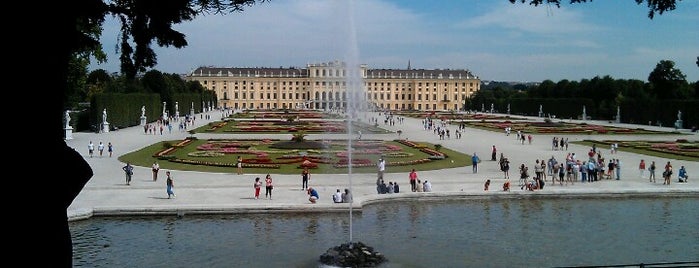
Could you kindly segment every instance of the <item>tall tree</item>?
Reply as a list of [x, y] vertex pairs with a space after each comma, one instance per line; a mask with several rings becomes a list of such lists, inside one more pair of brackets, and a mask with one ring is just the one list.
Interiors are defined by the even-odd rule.
[[686, 78], [686, 76], [679, 69], [675, 68], [675, 63], [670, 60], [661, 60], [649, 75], [648, 80], [656, 97], [660, 99], [673, 99], [689, 97]]

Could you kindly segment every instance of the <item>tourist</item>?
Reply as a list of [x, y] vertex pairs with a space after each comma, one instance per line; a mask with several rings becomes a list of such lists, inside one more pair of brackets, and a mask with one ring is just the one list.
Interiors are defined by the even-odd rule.
[[640, 163], [639, 164], [639, 174], [640, 178], [643, 178], [644, 176], [644, 172], [646, 168], [646, 162], [645, 164], [644, 159], [641, 159]]
[[349, 189], [344, 189], [344, 193], [342, 195], [342, 202], [345, 203], [352, 203], [353, 199]]
[[99, 156], [102, 157], [103, 155], [104, 147], [105, 147], [102, 141], [100, 141], [98, 145]]
[[621, 170], [621, 163], [619, 159], [615, 159], [615, 168], [616, 176], [616, 180], [620, 180]]
[[389, 182], [387, 189], [387, 193], [390, 194], [394, 193], [394, 186], [393, 182]]
[[495, 145], [492, 145], [491, 157], [491, 161], [496, 161], [497, 151], [497, 150]]
[[170, 171], [166, 171], [166, 191], [168, 195], [168, 199], [172, 198], [170, 197], [175, 197], [174, 188], [174, 182]]
[[503, 182], [503, 191], [509, 191], [510, 189], [510, 182], [508, 178], [505, 182], [504, 184]]
[[385, 170], [386, 164], [385, 160], [382, 155], [382, 157], [380, 157], [377, 164], [378, 170], [378, 179], [383, 179], [383, 177]]
[[671, 180], [670, 179], [673, 173], [673, 169], [671, 164], [670, 161], [668, 161], [664, 168], [663, 176], [664, 180], [664, 183], [662, 184], [666, 184], [669, 185]]
[[306, 166], [304, 166], [302, 173], [302, 190], [306, 190], [308, 187], [308, 182], [310, 178], [310, 172], [308, 167]]
[[400, 189], [399, 190], [399, 186], [397, 182], [394, 182], [394, 193], [399, 193]]
[[242, 167], [243, 161], [241, 156], [238, 156], [237, 159], [236, 168], [237, 166], [237, 173], [238, 175], [242, 175], [243, 173]]
[[652, 161], [648, 170], [649, 170], [649, 181], [655, 183], [656, 181], [655, 172], [656, 168], [655, 161]]
[[614, 168], [615, 170], [615, 164], [614, 159], [610, 159], [607, 166], [607, 175], [608, 175], [610, 179], [614, 179], [615, 175]]
[[539, 160], [537, 159], [535, 162], [534, 168], [535, 172], [535, 179], [540, 179], [542, 178], [543, 168], [541, 165]]
[[426, 180], [425, 181], [423, 187], [424, 192], [431, 192], [432, 190], [432, 186], [430, 182]]
[[510, 167], [508, 158], [504, 158], [501, 168], [504, 173], [504, 179], [509, 179], [509, 171]]
[[424, 188], [424, 186], [422, 182], [418, 179], [416, 187], [416, 192], [423, 192]]
[[489, 189], [490, 183], [491, 183], [490, 179], [487, 179], [484, 185], [484, 191], [488, 191]]
[[[558, 169], [558, 171], [559, 181], [561, 186], [563, 185], [564, 177], [566, 172], [566, 168], [563, 163], [561, 163]], [[566, 184], [567, 186], [567, 181]]]
[[93, 143], [91, 140], [88, 145], [88, 153], [91, 159], [93, 156], [94, 152], [94, 148], [95, 148]]
[[266, 191], [266, 198], [272, 199], [273, 180], [270, 174], [267, 174], [265, 179]]
[[681, 167], [678, 172], [678, 181], [686, 183], [688, 179], [688, 175], [686, 170], [684, 166], [681, 166]]
[[133, 167], [128, 161], [127, 164], [123, 167], [122, 168], [125, 173], [126, 179], [126, 184], [129, 185], [132, 177], [134, 168]]
[[412, 192], [416, 192], [417, 187], [416, 189], [417, 179], [418, 177], [416, 172], [413, 168], [409, 174], [409, 181], [411, 185], [411, 190]]
[[474, 151], [474, 153], [472, 157], [472, 167], [473, 173], [477, 173], [478, 169], [478, 163], [482, 162], [481, 161], [480, 159]]
[[108, 145], [108, 149], [109, 157], [112, 157], [113, 150], [113, 146], [111, 142], [109, 142]]
[[152, 179], [153, 181], [157, 181], [159, 170], [160, 169], [159, 165], [156, 160], [152, 166]]
[[307, 191], [307, 193], [309, 196], [309, 201], [314, 204], [316, 203], [319, 198], [318, 192], [313, 188], [311, 187], [309, 187]]
[[547, 165], [543, 159], [542, 158], [540, 162], [541, 168], [541, 179], [545, 181], [547, 177], [546, 172]]
[[256, 177], [254, 183], [254, 198], [257, 200], [259, 197], [260, 192], [261, 188], [262, 182], [261, 182], [259, 177]]
[[379, 186], [379, 194], [384, 194], [388, 193], [388, 187], [384, 180], [381, 180]]
[[336, 203], [341, 203], [343, 202], [342, 197], [342, 191], [341, 193], [340, 189], [337, 189], [335, 193], [332, 197], [333, 197], [333, 202]]

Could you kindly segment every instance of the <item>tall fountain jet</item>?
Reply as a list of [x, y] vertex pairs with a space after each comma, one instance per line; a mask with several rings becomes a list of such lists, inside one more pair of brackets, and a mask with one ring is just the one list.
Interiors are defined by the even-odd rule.
[[[348, 179], [349, 189], [353, 194], [352, 183], [353, 143], [353, 122], [359, 119], [359, 115], [366, 106], [364, 93], [363, 70], [362, 65], [359, 60], [359, 51], [356, 33], [354, 17], [354, 1], [350, 0], [340, 2], [344, 5], [341, 10], [347, 11], [347, 20], [344, 24], [346, 32], [345, 35], [348, 39], [338, 38], [337, 39], [347, 45], [344, 59], [340, 66], [345, 70], [346, 88], [346, 94], [345, 113], [347, 116], [347, 136]], [[321, 262], [328, 265], [346, 267], [362, 267], [368, 264], [364, 262], [379, 264], [387, 259], [381, 254], [374, 251], [362, 243], [353, 241], [353, 201], [349, 202], [349, 242], [329, 249], [326, 253], [320, 256]], [[368, 251], [373, 251], [365, 258], [353, 260], [344, 256], [360, 255], [365, 256]], [[342, 21], [342, 16], [338, 16], [338, 20]]]

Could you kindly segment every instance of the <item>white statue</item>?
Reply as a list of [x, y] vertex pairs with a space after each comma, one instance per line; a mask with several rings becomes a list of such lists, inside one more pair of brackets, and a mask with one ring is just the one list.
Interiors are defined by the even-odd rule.
[[141, 117], [145, 117], [145, 106], [142, 106], [141, 110], [142, 114]]
[[107, 112], [106, 108], [104, 108], [102, 116], [103, 116], [103, 123], [107, 123]]
[[71, 118], [69, 112], [69, 110], [66, 110], [65, 113], [65, 127], [68, 128], [70, 127], [70, 122]]
[[677, 116], [678, 120], [681, 120], [679, 121], [683, 120], [681, 118], [682, 114], [681, 110], [678, 110], [678, 112]]

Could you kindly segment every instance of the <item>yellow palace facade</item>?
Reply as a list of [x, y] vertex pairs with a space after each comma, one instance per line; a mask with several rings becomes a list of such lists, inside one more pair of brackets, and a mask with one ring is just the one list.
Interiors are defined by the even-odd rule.
[[309, 64], [304, 68], [240, 68], [200, 67], [194, 70], [184, 78], [188, 81], [198, 81], [203, 87], [216, 93], [218, 100], [217, 107], [235, 109], [345, 109], [351, 106], [362, 109], [441, 111], [446, 110], [463, 110], [466, 99], [480, 89], [480, 79], [472, 74], [469, 70], [437, 69], [430, 70], [420, 69], [369, 69], [364, 63], [353, 69], [343, 62], [334, 61], [325, 63]]

